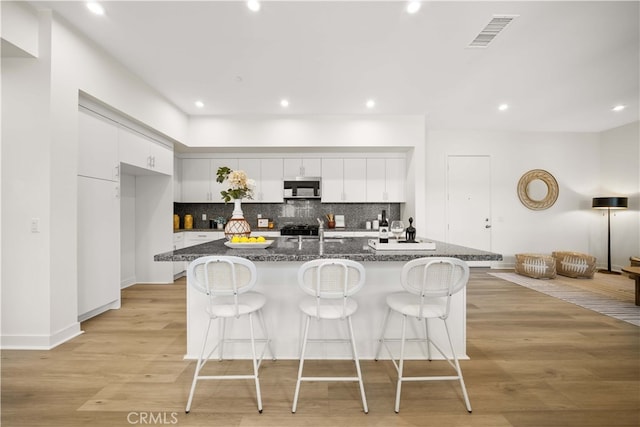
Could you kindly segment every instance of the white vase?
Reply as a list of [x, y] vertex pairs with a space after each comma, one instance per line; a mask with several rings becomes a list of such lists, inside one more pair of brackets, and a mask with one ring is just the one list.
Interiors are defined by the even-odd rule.
[[234, 199], [234, 208], [232, 214], [232, 219], [244, 219], [244, 217], [241, 204], [242, 200], [243, 199]]

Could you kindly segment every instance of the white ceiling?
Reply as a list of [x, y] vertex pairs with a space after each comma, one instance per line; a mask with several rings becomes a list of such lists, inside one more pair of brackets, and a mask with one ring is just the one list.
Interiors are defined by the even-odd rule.
[[[639, 119], [640, 2], [548, 1], [523, 2], [443, 1], [425, 2], [417, 15], [406, 14], [404, 1], [263, 1], [259, 13], [250, 12], [243, 1], [104, 1], [105, 16], [93, 16], [82, 2], [33, 2], [38, 7], [51, 8], [189, 115], [347, 115], [351, 114], [426, 115], [429, 128], [593, 132], [613, 128]], [[519, 15], [486, 49], [473, 49], [467, 47], [494, 15]], [[375, 98], [377, 106], [369, 111], [364, 104], [367, 99]], [[288, 110], [280, 107], [279, 102], [284, 96], [291, 101]], [[619, 103], [628, 107], [617, 114], [610, 109]], [[503, 102], [511, 106], [505, 113], [496, 109]], [[201, 110], [193, 105], [198, 98], [206, 104]]]

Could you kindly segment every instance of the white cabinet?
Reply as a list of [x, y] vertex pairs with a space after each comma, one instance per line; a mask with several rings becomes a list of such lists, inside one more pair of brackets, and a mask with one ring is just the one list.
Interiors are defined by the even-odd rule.
[[366, 177], [366, 160], [357, 158], [348, 158], [344, 159], [336, 158], [326, 158], [322, 160], [322, 202], [365, 202], [367, 184]]
[[284, 158], [284, 177], [320, 177], [322, 172], [321, 158]]
[[182, 202], [182, 161], [178, 158], [174, 157], [173, 185], [173, 192], [174, 202]]
[[120, 216], [119, 183], [111, 181], [78, 176], [78, 235], [77, 258], [78, 269], [77, 273], [78, 293], [78, 319], [83, 321], [108, 309], [120, 307]]
[[267, 158], [265, 159], [238, 159], [238, 168], [246, 172], [249, 178], [254, 179], [256, 186], [252, 202], [265, 203], [283, 203], [283, 159], [279, 158]]
[[218, 168], [224, 166], [228, 167], [233, 170], [238, 169], [238, 159], [221, 159], [199, 158], [186, 158], [181, 160], [182, 164], [182, 202], [203, 202], [224, 203], [220, 192], [229, 188], [228, 182], [220, 183], [216, 183], [216, 176]]
[[185, 232], [184, 243], [184, 248], [188, 247], [224, 238], [224, 231], [210, 232], [195, 232]]
[[79, 135], [78, 158], [78, 175], [97, 178], [105, 180], [115, 181], [119, 180], [118, 139], [117, 128], [116, 124], [112, 121], [87, 110], [81, 108], [79, 111]]
[[127, 128], [120, 126], [118, 129], [118, 136], [119, 154], [120, 162], [139, 168], [163, 174], [169, 175], [173, 175], [173, 152], [169, 148], [165, 147], [145, 136]]
[[[176, 232], [173, 236], [173, 251], [184, 248], [184, 232]], [[183, 273], [186, 269], [187, 263], [183, 261], [173, 262], [173, 271], [174, 277]]]
[[367, 183], [366, 202], [405, 202], [405, 187], [406, 163], [404, 158], [367, 158], [366, 175]]

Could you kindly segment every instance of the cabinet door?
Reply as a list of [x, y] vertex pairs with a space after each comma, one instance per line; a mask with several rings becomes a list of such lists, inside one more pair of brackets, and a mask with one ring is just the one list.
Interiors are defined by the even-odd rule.
[[366, 202], [367, 179], [366, 172], [367, 170], [366, 159], [355, 159], [349, 158], [343, 160], [343, 173], [344, 177], [343, 182], [343, 189], [344, 197], [343, 201], [348, 202]]
[[79, 109], [79, 135], [78, 158], [78, 175], [103, 179], [106, 180], [117, 181], [119, 173], [118, 148], [118, 128], [115, 123], [85, 110]]
[[151, 161], [148, 144], [150, 142], [141, 135], [121, 126], [118, 129], [118, 134], [119, 156], [120, 162], [130, 165], [145, 169], [151, 169]]
[[405, 202], [406, 200], [405, 192], [406, 172], [406, 163], [404, 158], [391, 158], [386, 160], [385, 170], [386, 172], [386, 194], [388, 202]]
[[210, 200], [210, 183], [211, 177], [210, 166], [211, 162], [210, 159], [182, 159], [182, 202], [205, 202]]
[[155, 172], [171, 176], [173, 173], [173, 150], [152, 141], [148, 141], [149, 155], [151, 158], [151, 170], [155, 171]]
[[322, 173], [322, 162], [320, 158], [302, 158], [302, 176], [309, 177], [320, 177]]
[[279, 158], [275, 159], [261, 159], [261, 202], [270, 203], [283, 203], [283, 160]]
[[182, 202], [182, 160], [174, 157], [173, 185], [174, 195], [174, 202]]
[[283, 176], [289, 178], [293, 177], [302, 176], [302, 159], [298, 158], [284, 158], [283, 161]]
[[385, 176], [386, 172], [385, 159], [381, 158], [368, 158], [366, 161], [366, 173], [367, 181], [366, 198], [367, 202], [385, 202]]
[[262, 201], [262, 191], [263, 193], [261, 178], [261, 164], [260, 159], [253, 158], [251, 159], [246, 159], [242, 158], [238, 160], [238, 169], [244, 171], [251, 180], [252, 178], [255, 182], [255, 187], [252, 202], [258, 202]]
[[343, 184], [344, 178], [343, 163], [343, 159], [326, 158], [322, 160], [322, 169], [321, 173], [322, 181], [322, 185], [321, 192], [322, 202], [344, 202], [344, 193]]
[[78, 313], [80, 318], [84, 320], [84, 315], [112, 303], [119, 306], [120, 294], [120, 205], [118, 191], [118, 183], [99, 179], [89, 178], [78, 176], [78, 251], [77, 255], [78, 273]]

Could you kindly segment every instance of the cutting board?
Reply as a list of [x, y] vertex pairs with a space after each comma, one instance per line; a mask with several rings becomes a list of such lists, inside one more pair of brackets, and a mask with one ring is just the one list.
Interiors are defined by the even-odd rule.
[[381, 243], [376, 239], [368, 239], [368, 245], [376, 250], [399, 251], [412, 251], [435, 250], [436, 246], [435, 242], [424, 240], [419, 239], [416, 243], [400, 243], [394, 240], [389, 240], [389, 243]]

